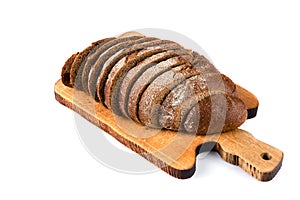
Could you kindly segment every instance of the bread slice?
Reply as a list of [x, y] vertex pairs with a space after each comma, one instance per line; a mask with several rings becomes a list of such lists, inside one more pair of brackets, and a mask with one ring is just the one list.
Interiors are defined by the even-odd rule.
[[[104, 65], [97, 79], [96, 89], [98, 100], [99, 98], [101, 102], [104, 102], [104, 89], [108, 76], [110, 72], [117, 62], [123, 58], [124, 57], [133, 53], [134, 52], [138, 51], [151, 47], [156, 48], [157, 45], [161, 45], [172, 42], [168, 40], [153, 40], [151, 41], [136, 44], [124, 50], [117, 53], [108, 60], [107, 61]], [[147, 39], [151, 39], [149, 38], [144, 38]]]
[[82, 69], [81, 71], [80, 68], [82, 64], [86, 58], [90, 53], [92, 51], [108, 39], [110, 38], [106, 38], [92, 43], [92, 44], [77, 55], [74, 60], [71, 66], [70, 75], [70, 85], [79, 89], [83, 88], [82, 87], [81, 80], [81, 76], [82, 74], [78, 74], [79, 70], [82, 73]]
[[164, 100], [160, 107], [159, 120], [160, 125], [165, 128], [173, 130], [182, 130], [181, 124], [188, 111], [199, 101], [215, 93], [227, 93], [232, 95], [236, 95], [236, 87], [234, 83], [228, 78], [224, 75], [219, 73], [211, 73], [209, 74], [204, 74], [193, 76], [182, 83], [176, 86], [167, 96]]
[[201, 135], [217, 133], [225, 132], [233, 129], [240, 126], [247, 118], [247, 112], [246, 108], [244, 104], [238, 97], [231, 95], [227, 93], [222, 93], [209, 96], [203, 99], [196, 104], [188, 113], [186, 117], [184, 117], [182, 127], [188, 132], [194, 134]]
[[168, 51], [175, 51], [175, 49], [181, 49], [182, 52], [182, 46], [176, 43], [172, 42], [169, 43], [167, 43], [153, 47], [149, 47], [140, 51], [131, 54], [122, 58], [113, 68], [110, 73], [106, 82], [104, 91], [105, 97], [105, 105], [110, 109], [116, 114], [121, 114], [119, 107], [119, 99], [118, 99], [120, 91], [120, 82], [121, 84], [123, 78], [129, 70], [130, 70], [136, 67], [137, 63], [138, 63], [151, 56], [160, 53]]
[[128, 98], [128, 112], [131, 119], [137, 122], [140, 122], [138, 115], [139, 105], [140, 98], [145, 90], [154, 79], [166, 71], [169, 70], [174, 67], [184, 64], [189, 64], [188, 61], [187, 61], [180, 56], [174, 56], [153, 66], [145, 71], [134, 83], [130, 91]]
[[81, 78], [82, 86], [83, 91], [88, 92], [88, 82], [89, 76], [91, 69], [99, 58], [110, 49], [115, 46], [121, 43], [132, 40], [140, 39], [142, 37], [128, 37], [124, 38], [111, 38], [111, 39], [106, 41], [106, 43], [102, 45], [93, 52], [91, 52], [83, 66], [82, 74]]
[[95, 63], [90, 70], [89, 74], [88, 83], [88, 90], [90, 95], [93, 96], [96, 101], [100, 100], [96, 94], [97, 89], [96, 88], [97, 81], [103, 70], [104, 72], [107, 65], [110, 61], [112, 59], [121, 52], [133, 45], [153, 40], [159, 40], [156, 38], [148, 38], [136, 36], [132, 36], [134, 37], [128, 37], [119, 39], [117, 40], [126, 39], [126, 41], [117, 44], [108, 49], [105, 53], [101, 54]]
[[78, 52], [74, 54], [69, 58], [68, 59], [65, 63], [63, 67], [62, 66], [61, 76], [63, 84], [69, 87], [73, 87], [72, 86], [70, 83], [70, 75], [71, 67], [76, 57], [79, 53], [80, 52]]

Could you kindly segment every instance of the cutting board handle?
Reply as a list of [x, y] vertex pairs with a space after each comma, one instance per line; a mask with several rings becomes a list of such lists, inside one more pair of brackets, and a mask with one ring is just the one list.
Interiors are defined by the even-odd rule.
[[221, 134], [216, 144], [215, 149], [225, 161], [239, 166], [248, 173], [259, 180], [264, 181], [268, 181], [272, 179], [276, 174], [279, 170], [282, 164], [283, 156], [283, 152], [282, 152], [276, 148], [269, 145], [256, 139], [248, 132], [240, 129], [236, 129], [236, 130]]

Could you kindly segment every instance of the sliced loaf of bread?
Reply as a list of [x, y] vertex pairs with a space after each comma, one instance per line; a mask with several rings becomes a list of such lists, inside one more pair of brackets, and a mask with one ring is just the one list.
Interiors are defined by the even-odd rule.
[[75, 53], [65, 62], [61, 73], [62, 81], [66, 86], [81, 90], [92, 96], [95, 100], [100, 102], [114, 113], [131, 119], [136, 122], [152, 128], [162, 128], [194, 134], [209, 134], [228, 131], [237, 128], [247, 119], [247, 112], [244, 102], [238, 97], [235, 84], [227, 77], [219, 72], [207, 58], [172, 41], [159, 39], [154, 37], [148, 37], [132, 32], [117, 38], [107, 38], [94, 43], [81, 52]]

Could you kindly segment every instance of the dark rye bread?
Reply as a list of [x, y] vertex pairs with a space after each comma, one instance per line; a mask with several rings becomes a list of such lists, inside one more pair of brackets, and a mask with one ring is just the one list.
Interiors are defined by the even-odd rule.
[[193, 57], [193, 61], [191, 62], [192, 64], [193, 65], [199, 69], [202, 73], [219, 73], [219, 72], [211, 62], [205, 57], [196, 52], [194, 52], [192, 53]]
[[188, 111], [200, 100], [215, 93], [227, 93], [232, 95], [236, 95], [236, 87], [234, 83], [230, 79], [224, 75], [219, 73], [211, 73], [209, 74], [204, 74], [193, 76], [182, 83], [176, 86], [167, 96], [164, 100], [160, 107], [159, 120], [160, 125], [165, 128], [173, 130], [182, 130], [181, 124]]
[[207, 134], [227, 131], [236, 128], [244, 122], [247, 116], [247, 112], [244, 104], [238, 97], [234, 83], [228, 78], [220, 73], [205, 57], [191, 50], [185, 49], [178, 44], [173, 47], [161, 48], [175, 43], [171, 41], [152, 38], [134, 34], [124, 35], [118, 38], [107, 38], [96, 42], [81, 52], [73, 55], [68, 59], [63, 67], [61, 75], [64, 84], [87, 92], [110, 109], [114, 113], [120, 112], [135, 121], [151, 127], [168, 129], [176, 131], [180, 130], [197, 134]]
[[158, 120], [158, 116], [160, 105], [161, 107], [162, 102], [171, 91], [175, 87], [182, 82], [190, 77], [197, 75], [201, 73], [197, 68], [191, 65], [181, 65], [170, 70], [164, 73], [159, 76], [152, 82], [150, 84], [144, 92], [141, 97], [139, 104], [139, 108], [138, 112], [140, 121], [145, 125], [151, 127], [160, 128]]
[[78, 52], [74, 54], [67, 60], [62, 68], [61, 75], [62, 80], [63, 84], [69, 87], [73, 87], [72, 86], [70, 83], [70, 75], [71, 67], [76, 57], [79, 53], [80, 52]]
[[183, 120], [182, 126], [187, 132], [200, 135], [218, 133], [230, 131], [234, 127], [238, 127], [246, 120], [247, 116], [247, 111], [244, 103], [237, 97], [229, 94], [223, 93], [209, 96], [200, 101], [189, 111], [187, 115]]
[[173, 52], [177, 49], [184, 49], [179, 44], [172, 42], [147, 48], [140, 51], [135, 52], [129, 55], [122, 58], [113, 68], [110, 73], [106, 82], [104, 90], [105, 100], [105, 104], [108, 108], [112, 110], [117, 114], [121, 114], [118, 103], [119, 101], [118, 97], [120, 92], [119, 88], [120, 84], [121, 83], [123, 78], [129, 70], [135, 68], [137, 64], [147, 58], [157, 54], [160, 53], [168, 51], [168, 50]]
[[129, 37], [133, 39], [126, 38], [122, 38], [127, 40], [126, 41], [119, 43], [113, 46], [100, 56], [90, 70], [89, 74], [88, 83], [88, 88], [89, 94], [97, 101], [101, 100], [98, 98], [97, 94], [97, 82], [103, 71], [107, 71], [105, 69], [112, 59], [121, 52], [133, 45], [153, 40], [158, 40], [157, 38], [153, 38], [147, 37], [148, 38], [135, 36], [133, 37]]
[[166, 71], [170, 69], [180, 65], [185, 64], [189, 65], [190, 63], [186, 60], [181, 57], [176, 55], [149, 68], [135, 81], [132, 87], [128, 96], [128, 113], [131, 119], [137, 122], [140, 122], [138, 115], [138, 109], [140, 98], [145, 90], [154, 79]]
[[[191, 50], [186, 49], [182, 48], [178, 49], [170, 50], [168, 51], [171, 52], [177, 55], [181, 55], [180, 56], [185, 59], [191, 63], [192, 63], [193, 59], [194, 61], [193, 51]], [[184, 53], [183, 51], [184, 49]]]
[[138, 43], [129, 47], [123, 51], [121, 51], [110, 58], [104, 65], [97, 79], [96, 90], [97, 97], [99, 98], [101, 102], [104, 102], [104, 89], [109, 73], [116, 63], [124, 57], [136, 51], [138, 51], [146, 48], [153, 47], [155, 48], [157, 45], [161, 45], [172, 42], [168, 40], [156, 40], [156, 37], [154, 40], [146, 42], [140, 43]]
[[193, 52], [188, 55], [193, 55], [191, 59], [190, 59], [194, 66], [192, 65], [188, 67], [183, 68], [177, 67], [166, 72], [156, 78], [147, 88], [144, 92], [140, 100], [139, 105], [139, 118], [141, 122], [147, 126], [158, 128], [160, 128], [159, 124], [158, 119], [159, 108], [162, 102], [173, 88], [174, 88], [183, 81], [193, 76], [198, 75], [205, 73], [218, 73], [218, 70], [204, 57], [199, 55], [198, 53]]
[[181, 50], [179, 53], [178, 51], [174, 54], [173, 50], [169, 50], [164, 52], [158, 53], [147, 58], [139, 63], [134, 67], [129, 70], [124, 76], [121, 81], [119, 88], [118, 98], [119, 106], [120, 111], [124, 116], [129, 117], [127, 108], [128, 100], [129, 93], [133, 85], [137, 78], [139, 78], [144, 71], [149, 68], [160, 62], [175, 56], [175, 55], [179, 55], [180, 52], [183, 52], [184, 55], [186, 53]]
[[100, 48], [108, 42], [116, 38], [106, 38], [93, 45], [92, 44], [91, 48], [87, 48], [81, 59], [79, 60], [78, 61], [77, 65], [79, 66], [75, 81], [74, 86], [76, 88], [80, 90], [83, 90], [82, 78], [84, 69], [84, 67], [88, 59], [96, 50]]
[[119, 111], [118, 106], [116, 106], [117, 99], [116, 98], [117, 91], [116, 87], [119, 87], [120, 84], [119, 81], [125, 74], [139, 62], [148, 57], [156, 53], [159, 53], [164, 51], [163, 49], [157, 48], [158, 49], [144, 50], [133, 52], [133, 53], [124, 57], [115, 64], [108, 76], [106, 83], [104, 87], [104, 104], [116, 114], [121, 114]]
[[134, 36], [135, 37], [117, 38], [110, 38], [110, 39], [105, 41], [100, 47], [94, 50], [96, 51], [91, 52], [89, 56], [87, 58], [82, 68], [82, 74], [81, 79], [82, 87], [83, 91], [88, 92], [88, 80], [91, 69], [94, 65], [97, 60], [107, 51], [114, 46], [119, 44], [120, 43], [141, 38], [142, 37], [138, 37]]
[[[107, 39], [103, 39], [98, 41], [92, 43], [92, 44], [77, 55], [74, 60], [71, 66], [70, 75], [70, 85], [73, 87], [77, 87], [75, 88], [81, 89], [81, 78], [81, 74], [78, 74], [80, 68], [82, 63], [93, 49], [97, 48], [97, 46], [104, 42]], [[79, 76], [80, 78], [78, 78]], [[78, 81], [79, 79], [80, 81]], [[82, 73], [82, 70], [81, 71]]]

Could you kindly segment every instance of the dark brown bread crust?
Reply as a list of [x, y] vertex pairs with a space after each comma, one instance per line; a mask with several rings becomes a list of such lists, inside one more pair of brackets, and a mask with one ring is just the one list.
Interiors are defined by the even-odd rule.
[[76, 64], [79, 66], [75, 81], [74, 87], [78, 89], [83, 90], [82, 76], [83, 76], [84, 67], [89, 57], [98, 49], [108, 42], [114, 39], [115, 38], [107, 38], [98, 41], [94, 43], [93, 42], [91, 48], [86, 49], [86, 52], [84, 56], [78, 61], [80, 62]]
[[128, 112], [130, 116], [131, 119], [137, 122], [140, 122], [138, 115], [139, 105], [140, 98], [147, 87], [154, 79], [163, 73], [172, 68], [183, 64], [189, 64], [188, 61], [187, 61], [180, 56], [175, 56], [171, 58], [170, 58], [155, 65], [145, 71], [134, 83], [130, 91], [128, 98]]
[[122, 79], [119, 87], [120, 89], [118, 93], [119, 94], [118, 98], [119, 104], [119, 108], [121, 112], [124, 116], [129, 117], [128, 110], [127, 111], [128, 99], [129, 93], [134, 83], [141, 75], [144, 71], [158, 63], [165, 60], [175, 56], [176, 55], [181, 55], [182, 57], [187, 54], [182, 50], [184, 49], [173, 50], [167, 50], [169, 51], [159, 53], [147, 58], [141, 62], [136, 65], [136, 66], [132, 68], [126, 73]]
[[164, 45], [164, 44], [172, 42], [173, 41], [165, 40], [156, 40], [156, 37], [155, 40], [142, 43], [135, 44], [116, 55], [109, 59], [107, 63], [105, 63], [101, 72], [98, 77], [96, 87], [97, 91], [97, 95], [101, 102], [104, 102], [104, 87], [105, 87], [108, 76], [111, 70], [117, 62], [123, 58], [124, 57], [131, 54], [132, 53], [137, 51], [142, 50], [146, 48], [152, 47], [156, 48], [157, 45]]
[[237, 97], [235, 96], [223, 93], [223, 94], [212, 95], [207, 97], [200, 101], [191, 109], [187, 115], [183, 120], [182, 126], [187, 132], [199, 135], [211, 134], [225, 132], [232, 130], [233, 127], [239, 127], [246, 120], [247, 116], [247, 112], [245, 104]]
[[154, 47], [147, 48], [143, 50], [136, 52], [133, 53], [127, 56], [122, 58], [113, 68], [110, 73], [106, 82], [104, 91], [105, 97], [105, 105], [110, 109], [116, 114], [121, 114], [121, 112], [119, 108], [119, 99], [118, 99], [120, 91], [120, 83], [121, 83], [124, 76], [126, 76], [127, 72], [131, 69], [135, 68], [137, 64], [147, 58], [157, 54], [160, 53], [168, 51], [168, 50], [173, 51], [176, 49], [180, 48], [182, 52], [182, 48], [179, 44], [172, 42], [163, 45], [159, 45]]
[[199, 71], [200, 70], [203, 73], [219, 73], [219, 72], [211, 62], [206, 58], [202, 55], [200, 55], [196, 52], [191, 53], [193, 54], [193, 61], [191, 62], [193, 66], [197, 67]]
[[188, 78], [202, 73], [196, 68], [191, 65], [181, 65], [170, 70], [157, 77], [147, 88], [144, 92], [140, 100], [139, 105], [139, 118], [141, 122], [147, 126], [158, 128], [160, 127], [158, 120], [159, 109], [163, 101], [173, 88]]
[[[183, 47], [179, 49], [170, 50], [169, 52], [171, 52], [177, 55], [179, 55], [183, 58], [187, 60], [188, 62], [192, 63], [193, 59], [194, 61], [193, 51], [191, 50], [185, 49]], [[184, 50], [184, 53], [183, 51]]]
[[[77, 76], [81, 84], [81, 90], [87, 92], [87, 79], [85, 83], [84, 78], [85, 77], [88, 75], [90, 68], [94, 63], [96, 59], [96, 57], [100, 57], [97, 55], [101, 50], [105, 51], [110, 46], [107, 44], [111, 44], [111, 40], [112, 41], [116, 39], [115, 37], [110, 37], [112, 38], [107, 38], [103, 40], [102, 39], [102, 43], [93, 48], [87, 56], [85, 60], [82, 62], [78, 72], [78, 74]], [[92, 59], [93, 58], [95, 59]]]
[[105, 81], [107, 77], [105, 77], [106, 73], [109, 73], [108, 68], [112, 66], [110, 66], [111, 62], [116, 56], [125, 51], [133, 45], [145, 42], [154, 40], [158, 40], [157, 38], [153, 38], [147, 37], [149, 38], [143, 38], [135, 36], [134, 35], [134, 39], [128, 40], [124, 42], [118, 44], [114, 46], [101, 55], [97, 61], [92, 67], [90, 71], [88, 82], [88, 86], [89, 94], [94, 97], [95, 100], [98, 101], [103, 102], [103, 99], [100, 99], [100, 96], [97, 95], [97, 85], [98, 81]]
[[95, 52], [91, 53], [87, 59], [87, 60], [84, 66], [83, 67], [83, 71], [82, 76], [81, 78], [83, 91], [87, 92], [88, 94], [88, 85], [89, 77], [92, 72], [92, 68], [97, 61], [97, 60], [102, 58], [101, 56], [114, 46], [127, 41], [137, 39], [142, 37], [127, 37], [125, 38], [111, 38], [104, 44], [95, 50]]
[[124, 74], [126, 74], [129, 69], [133, 67], [139, 62], [148, 57], [156, 53], [159, 53], [165, 50], [162, 49], [153, 49], [146, 51], [142, 50], [143, 52], [144, 53], [138, 52], [138, 51], [131, 54], [122, 58], [122, 59], [118, 61], [109, 74], [105, 85], [104, 92], [104, 97], [105, 101], [104, 102], [107, 107], [112, 110], [116, 114], [120, 114], [120, 112], [117, 105], [116, 105], [118, 100], [116, 98], [116, 91], [115, 87], [119, 87], [119, 79], [121, 79]]
[[[165, 73], [160, 76], [150, 84], [144, 92], [139, 103], [139, 117], [141, 122], [147, 126], [157, 128], [161, 128], [158, 120], [159, 108], [162, 102], [173, 88], [186, 79], [193, 76], [202, 74], [207, 73], [218, 73], [218, 71], [205, 57], [201, 56], [197, 53], [193, 52], [188, 55], [193, 55], [191, 61], [195, 65], [185, 68], [179, 68], [179, 70], [175, 70], [175, 68]], [[235, 85], [232, 83], [224, 83], [230, 85]], [[228, 81], [225, 78], [224, 81]]]
[[127, 72], [130, 68], [134, 67], [137, 63], [150, 56], [156, 53], [159, 53], [165, 50], [162, 49], [153, 49], [146, 51], [144, 50], [138, 52], [135, 52], [127, 56], [122, 58], [113, 68], [110, 73], [107, 79], [104, 90], [105, 105], [110, 109], [114, 111], [115, 114], [120, 114], [117, 103], [117, 91], [116, 87], [118, 88], [120, 84], [119, 79], [123, 79], [122, 78]]
[[[77, 74], [79, 73], [79, 70], [82, 74], [82, 69], [81, 71], [80, 68], [82, 63], [90, 53], [95, 48], [104, 41], [107, 39], [103, 39], [92, 43], [92, 44], [77, 55], [72, 64], [70, 72], [70, 85], [75, 88], [80, 89], [82, 88], [81, 79], [81, 74]], [[78, 78], [79, 76], [80, 78]]]
[[73, 87], [72, 86], [70, 83], [70, 75], [71, 67], [76, 57], [79, 53], [80, 52], [78, 52], [74, 54], [67, 60], [62, 68], [61, 75], [62, 80], [63, 84], [69, 87]]
[[220, 92], [235, 95], [236, 87], [234, 83], [224, 75], [217, 73], [213, 74], [204, 74], [193, 76], [177, 86], [169, 93], [163, 102], [160, 110], [159, 117], [159, 122], [162, 127], [173, 130], [180, 130], [182, 121], [186, 115], [189, 110], [200, 100], [211, 95], [211, 94]]

